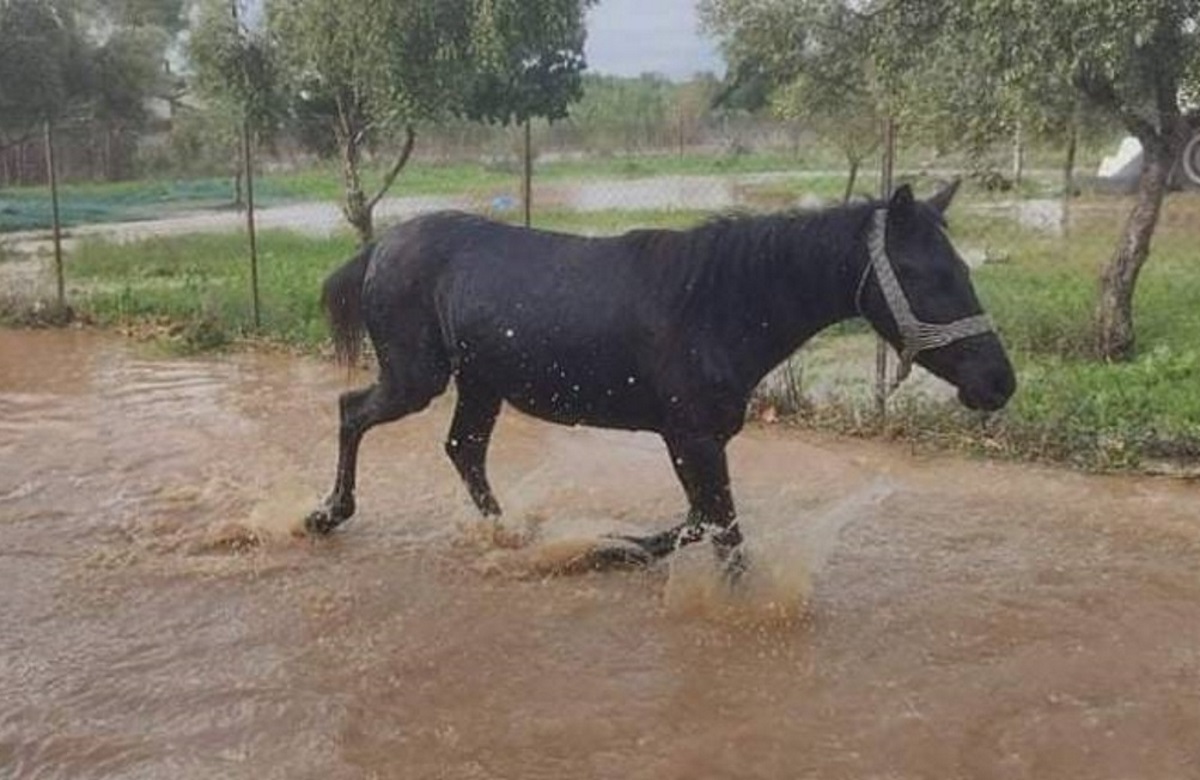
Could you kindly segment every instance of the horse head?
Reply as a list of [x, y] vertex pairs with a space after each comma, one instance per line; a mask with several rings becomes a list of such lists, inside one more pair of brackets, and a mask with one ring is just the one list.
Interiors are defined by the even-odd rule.
[[1016, 384], [1013, 368], [1002, 344], [977, 299], [967, 265], [957, 253], [947, 235], [944, 215], [958, 187], [957, 181], [925, 202], [917, 201], [908, 185], [900, 186], [887, 202], [874, 211], [868, 231], [868, 255], [856, 293], [857, 309], [901, 356], [900, 381], [914, 362], [957, 387], [959, 400], [968, 408], [991, 411], [1003, 407], [1014, 392]]

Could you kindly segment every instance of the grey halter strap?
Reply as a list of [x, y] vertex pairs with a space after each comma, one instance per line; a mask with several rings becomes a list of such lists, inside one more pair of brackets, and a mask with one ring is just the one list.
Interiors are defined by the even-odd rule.
[[994, 331], [991, 321], [986, 314], [975, 315], [944, 324], [923, 322], [916, 317], [900, 285], [886, 251], [886, 233], [887, 209], [875, 209], [868, 241], [870, 259], [863, 272], [856, 290], [855, 304], [861, 316], [861, 296], [868, 276], [873, 269], [883, 296], [900, 332], [901, 344], [898, 373], [889, 391], [894, 391], [909, 375], [914, 359], [919, 352], [943, 347], [960, 340]]

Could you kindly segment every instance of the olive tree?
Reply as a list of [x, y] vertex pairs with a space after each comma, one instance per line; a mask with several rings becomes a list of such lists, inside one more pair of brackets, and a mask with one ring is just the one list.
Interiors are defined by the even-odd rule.
[[25, 140], [41, 130], [44, 123], [57, 121], [79, 105], [87, 91], [87, 42], [75, 23], [73, 10], [65, 5], [39, 0], [0, 0], [0, 94], [0, 147]]
[[201, 0], [188, 43], [188, 52], [193, 72], [190, 81], [191, 90], [204, 101], [203, 111], [222, 120], [217, 125], [218, 145], [227, 146], [231, 152], [244, 145], [242, 150], [233, 154], [235, 201], [238, 206], [243, 205], [242, 176], [248, 169], [244, 156], [251, 151], [255, 143], [273, 135], [285, 112], [284, 100], [280, 84], [278, 47], [273, 39], [247, 22], [248, 9], [242, 6], [240, 0]]
[[[373, 235], [373, 211], [410, 159], [420, 124], [455, 114], [504, 121], [535, 116], [561, 116], [564, 105], [578, 93], [577, 74], [583, 65], [583, 12], [588, 0], [365, 0], [347, 4], [338, 0], [276, 0], [268, 6], [268, 28], [277, 41], [288, 74], [308, 122], [323, 122], [341, 161], [344, 215], [364, 243]], [[385, 165], [376, 188], [367, 192], [362, 167], [364, 153], [373, 146], [380, 150], [399, 138], [399, 148]]]
[[[812, 59], [844, 58], [863, 65], [890, 111], [900, 116], [906, 130], [944, 145], [976, 150], [1012, 133], [1018, 125], [1069, 138], [1085, 113], [1126, 128], [1142, 145], [1145, 160], [1135, 200], [1117, 244], [1100, 277], [1094, 327], [1095, 354], [1103, 360], [1127, 360], [1134, 351], [1133, 298], [1139, 273], [1147, 260], [1172, 169], [1198, 125], [1196, 113], [1183, 98], [1200, 90], [1200, 0], [1061, 0], [807, 0], [703, 0], [707, 18], [720, 29], [727, 29], [736, 61], [749, 61], [781, 83], [800, 74], [813, 78]], [[822, 23], [832, 11], [841, 24]], [[847, 40], [845, 30], [861, 31]]]
[[849, 170], [843, 200], [851, 198], [861, 164], [879, 148], [885, 100], [878, 87], [869, 51], [868, 22], [839, 0], [806, 0], [802, 2], [739, 0], [704, 0], [700, 7], [704, 26], [719, 40], [734, 73], [743, 81], [769, 84], [771, 109], [782, 118], [799, 122], [842, 151]]
[[1133, 300], [1139, 274], [1147, 260], [1172, 169], [1197, 126], [1196, 112], [1186, 110], [1181, 97], [1194, 92], [1200, 75], [1200, 0], [1148, 0], [1130, 3], [1111, 0], [1064, 0], [1056, 3], [1028, 0], [880, 0], [862, 7], [873, 22], [876, 59], [893, 86], [912, 80], [913, 73], [950, 72], [957, 79], [991, 78], [1018, 113], [1054, 112], [1055, 106], [1082, 105], [1121, 126], [1141, 143], [1144, 161], [1133, 206], [1126, 219], [1116, 247], [1101, 273], [1094, 318], [1095, 355], [1104, 360], [1128, 360], [1134, 353]]

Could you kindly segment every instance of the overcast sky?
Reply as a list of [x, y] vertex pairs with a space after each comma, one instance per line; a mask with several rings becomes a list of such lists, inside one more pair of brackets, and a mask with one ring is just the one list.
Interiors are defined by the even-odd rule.
[[599, 4], [590, 10], [588, 19], [587, 58], [590, 72], [618, 75], [633, 76], [646, 72], [657, 72], [674, 79], [686, 79], [696, 72], [706, 70], [721, 74], [725, 68], [714, 45], [700, 34], [694, 0], [600, 0]]

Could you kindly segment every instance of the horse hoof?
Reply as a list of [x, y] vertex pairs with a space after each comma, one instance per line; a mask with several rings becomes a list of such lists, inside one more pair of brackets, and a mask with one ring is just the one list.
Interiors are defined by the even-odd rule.
[[669, 532], [644, 537], [616, 534], [605, 535], [604, 538], [621, 544], [621, 549], [626, 549], [632, 552], [637, 551], [646, 558], [647, 564], [667, 556], [677, 549], [676, 538]]
[[596, 546], [588, 554], [589, 567], [598, 570], [618, 568], [644, 568], [654, 564], [655, 556], [639, 544], [636, 540], [618, 536], [605, 536], [610, 543]]
[[750, 564], [749, 557], [741, 545], [736, 547], [720, 550], [718, 554], [723, 566], [723, 576], [729, 586], [736, 586], [749, 571]]
[[327, 509], [318, 509], [309, 514], [304, 521], [304, 527], [306, 532], [312, 536], [328, 536], [338, 524]]

